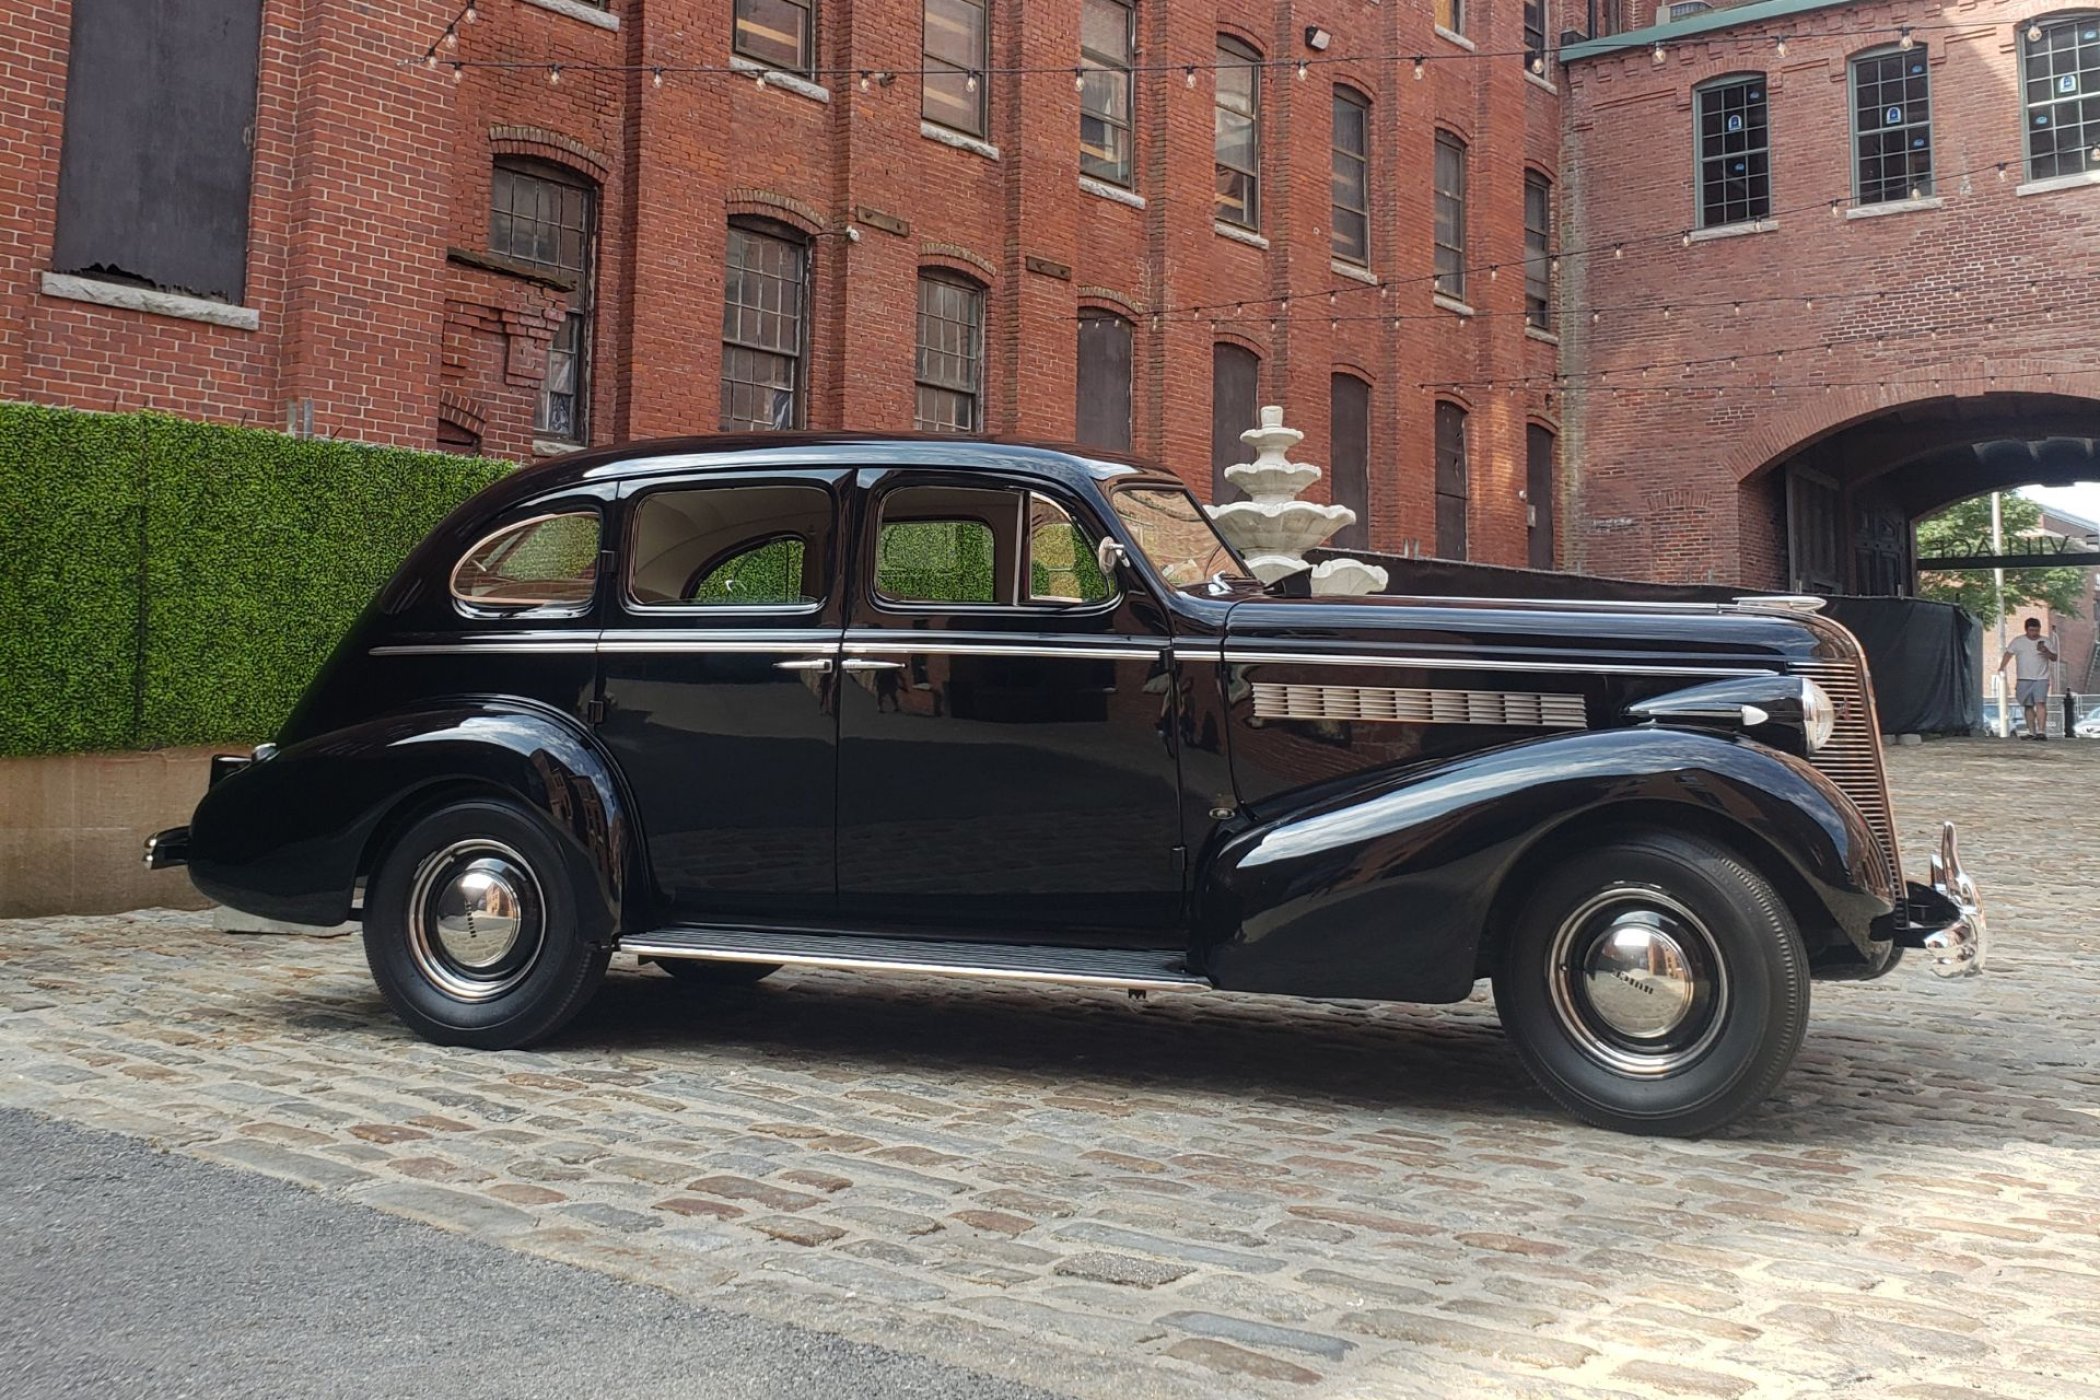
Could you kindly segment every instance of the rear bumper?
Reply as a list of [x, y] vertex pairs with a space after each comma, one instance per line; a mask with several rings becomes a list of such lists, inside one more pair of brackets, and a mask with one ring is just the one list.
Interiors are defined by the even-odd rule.
[[159, 870], [179, 867], [187, 864], [188, 858], [190, 830], [189, 826], [178, 826], [158, 832], [146, 839], [143, 850], [143, 863], [148, 870]]
[[1974, 976], [1986, 970], [1989, 932], [1977, 889], [1960, 864], [1954, 823], [1943, 823], [1941, 848], [1931, 861], [1931, 885], [1908, 884], [1908, 925], [1896, 940], [1904, 946], [1920, 948], [1931, 956], [1931, 971], [1942, 977]]

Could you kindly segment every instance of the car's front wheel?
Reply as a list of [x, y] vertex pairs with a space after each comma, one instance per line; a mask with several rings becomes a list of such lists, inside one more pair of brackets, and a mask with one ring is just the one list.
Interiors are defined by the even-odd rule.
[[1497, 1011], [1527, 1066], [1543, 1087], [1571, 1113], [1598, 1126], [1634, 1133], [1693, 1136], [1719, 1129], [1768, 1096], [1791, 1064], [1805, 1031], [1810, 997], [1809, 960], [1794, 921], [1772, 884], [1721, 844], [1680, 833], [1646, 832], [1628, 835], [1549, 872], [1527, 900], [1502, 949], [1493, 978]]
[[497, 799], [458, 802], [422, 817], [401, 833], [381, 860], [367, 888], [363, 941], [372, 975], [389, 1004], [417, 1033], [436, 1043], [498, 1050], [524, 1047], [554, 1034], [586, 1004], [602, 980], [610, 955], [581, 912], [566, 851], [541, 818], [525, 808]]

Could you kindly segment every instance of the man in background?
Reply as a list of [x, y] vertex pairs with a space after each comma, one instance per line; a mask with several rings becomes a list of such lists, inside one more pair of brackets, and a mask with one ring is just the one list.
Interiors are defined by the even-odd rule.
[[2027, 730], [2026, 739], [2045, 740], [2047, 736], [2047, 711], [2052, 664], [2059, 658], [2042, 638], [2040, 619], [2030, 616], [2024, 623], [2024, 635], [2013, 639], [2005, 649], [1997, 670], [2001, 672], [2009, 662], [2015, 666], [2016, 701], [2025, 711]]

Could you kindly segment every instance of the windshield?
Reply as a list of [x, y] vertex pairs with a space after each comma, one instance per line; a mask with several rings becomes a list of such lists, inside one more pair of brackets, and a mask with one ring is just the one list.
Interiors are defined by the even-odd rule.
[[1198, 585], [1220, 573], [1229, 577], [1252, 578], [1248, 570], [1217, 532], [1209, 517], [1187, 490], [1161, 486], [1132, 486], [1115, 490], [1109, 500], [1149, 562], [1168, 583], [1178, 588]]

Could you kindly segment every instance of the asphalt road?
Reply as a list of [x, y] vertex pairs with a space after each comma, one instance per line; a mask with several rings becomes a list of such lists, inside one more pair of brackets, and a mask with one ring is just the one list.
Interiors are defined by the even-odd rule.
[[0, 1392], [19, 1400], [134, 1397], [309, 1397], [609, 1400], [670, 1395], [685, 1400], [910, 1397], [915, 1400], [1044, 1400], [1044, 1392], [831, 1336], [689, 1305], [660, 1292], [472, 1241], [257, 1176], [153, 1151], [138, 1140], [76, 1129], [16, 1109], [0, 1111]]

